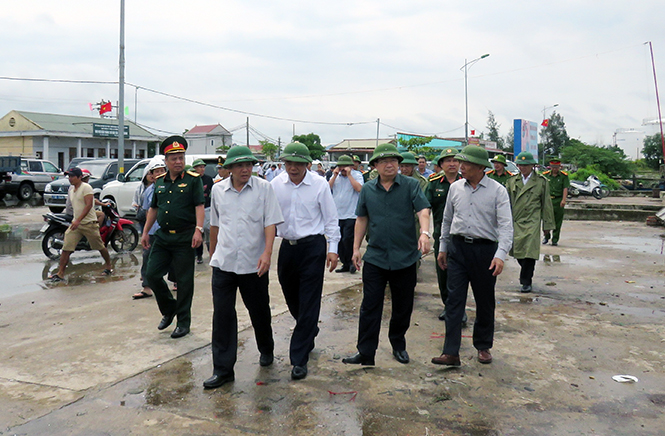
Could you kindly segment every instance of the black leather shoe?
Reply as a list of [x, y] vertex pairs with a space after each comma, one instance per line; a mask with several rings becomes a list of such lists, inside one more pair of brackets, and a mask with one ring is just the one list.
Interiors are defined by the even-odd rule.
[[365, 356], [358, 352], [352, 356], [342, 359], [343, 364], [353, 364], [370, 365], [374, 367], [375, 363], [374, 357]]
[[163, 330], [170, 326], [175, 316], [175, 314], [168, 316], [163, 316], [163, 317], [158, 326], [158, 330]]
[[408, 364], [410, 360], [408, 354], [406, 350], [396, 351], [398, 350], [393, 350], [393, 355], [398, 362], [404, 364]]
[[307, 375], [308, 371], [306, 365], [302, 366], [294, 366], [291, 373], [291, 377], [293, 380], [297, 380], [304, 379]]
[[354, 274], [358, 271], [357, 270], [354, 265], [351, 265], [349, 269], [350, 274]]
[[178, 338], [182, 337], [186, 335], [190, 332], [190, 328], [177, 326], [171, 335], [171, 338]]
[[558, 246], [558, 243], [556, 242], [552, 242], [552, 244], [550, 245], [554, 246]]
[[274, 359], [274, 355], [271, 353], [269, 354], [265, 353], [261, 353], [259, 361], [260, 366], [264, 367], [269, 366], [273, 363]]
[[344, 266], [342, 266], [342, 267], [334, 271], [337, 273], [341, 273], [348, 272], [350, 271], [350, 267]]
[[220, 387], [224, 384], [230, 382], [234, 381], [234, 375], [224, 375], [214, 374], [213, 376], [203, 382], [203, 387], [206, 389], [212, 389]]
[[531, 293], [532, 291], [532, 286], [530, 285], [522, 285], [520, 292], [523, 293]]

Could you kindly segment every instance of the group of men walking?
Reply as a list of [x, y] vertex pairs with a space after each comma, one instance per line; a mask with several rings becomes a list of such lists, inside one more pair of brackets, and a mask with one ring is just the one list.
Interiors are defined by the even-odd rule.
[[[442, 171], [425, 180], [413, 154], [400, 154], [392, 143], [378, 146], [369, 160], [377, 175], [367, 181], [355, 167], [351, 156], [342, 156], [328, 181], [307, 169], [312, 160], [307, 147], [299, 143], [288, 144], [281, 155], [285, 171], [268, 181], [251, 174], [257, 160], [245, 146], [232, 147], [220, 165], [230, 177], [217, 179], [210, 190], [207, 206], [200, 174], [184, 170], [186, 139], [174, 135], [160, 144], [168, 172], [157, 178], [141, 244], [146, 248], [152, 246], [145, 276], [156, 297], [162, 319], [157, 329], [165, 329], [177, 318], [177, 326], [170, 336], [177, 339], [190, 333], [195, 252], [203, 240], [204, 209], [210, 209], [210, 265], [212, 269], [213, 324], [212, 341], [213, 375], [203, 383], [205, 388], [215, 388], [234, 380], [238, 336], [235, 303], [238, 290], [248, 311], [254, 329], [261, 367], [271, 365], [275, 357], [268, 288], [273, 245], [276, 236], [282, 237], [277, 260], [277, 274], [289, 311], [296, 322], [289, 345], [292, 380], [307, 377], [309, 355], [316, 343], [325, 269], [352, 273], [362, 270], [363, 298], [360, 310], [356, 353], [342, 360], [347, 364], [375, 365], [386, 285], [390, 286], [392, 309], [388, 336], [396, 361], [409, 363], [405, 336], [411, 321], [419, 259], [430, 251], [430, 209], [433, 213], [437, 280], [444, 308], [439, 318], [446, 321], [446, 338], [442, 356], [432, 359], [435, 364], [458, 365], [468, 285], [472, 286], [477, 306], [473, 340], [480, 363], [491, 363], [494, 326], [494, 286], [510, 250], [520, 263], [522, 292], [530, 291], [535, 261], [538, 257], [541, 221], [545, 231], [556, 230], [551, 240], [558, 242], [552, 204], [556, 200], [561, 209], [565, 204], [565, 187], [559, 197], [551, 197], [546, 177], [533, 171], [534, 158], [527, 153], [518, 155], [519, 177], [505, 172], [505, 160], [496, 157], [494, 173], [484, 174], [491, 165], [486, 150], [476, 146], [444, 150], [435, 162]], [[172, 268], [179, 282], [176, 299], [162, 277]], [[157, 220], [159, 228], [150, 239], [147, 233]], [[361, 243], [367, 238], [367, 248], [361, 256]]]

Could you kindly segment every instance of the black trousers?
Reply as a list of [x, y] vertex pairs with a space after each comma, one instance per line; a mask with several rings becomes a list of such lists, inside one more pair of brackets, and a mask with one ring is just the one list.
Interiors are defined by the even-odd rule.
[[405, 335], [408, 329], [413, 308], [417, 271], [417, 262], [407, 268], [396, 270], [386, 270], [365, 261], [362, 272], [363, 286], [363, 298], [360, 310], [357, 350], [363, 355], [373, 357], [378, 347], [382, 314], [386, 285], [390, 283], [392, 310], [389, 326], [389, 340], [393, 349], [397, 351], [402, 351], [406, 349]]
[[458, 355], [461, 344], [462, 328], [462, 322], [470, 283], [476, 303], [476, 317], [473, 330], [473, 344], [476, 349], [481, 350], [492, 348], [493, 342], [495, 311], [495, 290], [496, 278], [489, 269], [498, 244], [469, 244], [452, 237], [448, 250], [448, 275], [447, 282], [448, 290], [446, 326], [446, 331], [443, 354]]
[[255, 273], [241, 275], [224, 271], [213, 267], [212, 284], [213, 307], [212, 350], [214, 373], [220, 375], [230, 375], [234, 374], [233, 368], [237, 359], [238, 329], [236, 307], [236, 297], [238, 289], [249, 314], [254, 331], [258, 350], [264, 354], [273, 354], [274, 343], [271, 325], [271, 315], [269, 303], [269, 287], [268, 272], [260, 277]]
[[345, 219], [339, 220], [339, 224], [341, 235], [341, 239], [339, 243], [338, 250], [339, 260], [344, 268], [350, 268], [352, 265], [353, 245], [354, 237], [355, 219]]
[[536, 259], [528, 258], [518, 259], [517, 260], [521, 267], [520, 276], [520, 284], [523, 285], [530, 286], [532, 283], [533, 275], [534, 275]]
[[327, 244], [324, 235], [316, 235], [308, 238], [306, 242], [301, 242], [296, 245], [291, 245], [288, 240], [283, 240], [280, 247], [278, 261], [278, 277], [288, 308], [296, 323], [290, 342], [290, 355], [291, 365], [298, 366], [303, 366], [307, 364], [310, 353], [314, 347], [314, 340], [319, 331], [318, 326], [325, 267], [327, 256]]
[[[191, 310], [194, 288], [195, 249], [191, 247], [191, 240], [195, 229], [172, 236], [160, 236], [161, 229], [156, 234], [150, 253], [145, 277], [156, 298], [159, 309], [163, 316], [176, 314], [177, 318], [177, 326], [189, 328], [191, 323]], [[163, 278], [171, 269], [177, 278], [178, 290], [176, 299], [172, 294]]]

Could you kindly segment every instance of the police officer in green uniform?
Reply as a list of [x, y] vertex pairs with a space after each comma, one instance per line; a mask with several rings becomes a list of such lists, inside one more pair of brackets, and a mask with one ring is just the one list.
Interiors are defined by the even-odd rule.
[[[554, 213], [555, 227], [551, 237], [552, 242], [552, 246], [557, 246], [559, 241], [561, 228], [564, 215], [564, 210], [567, 199], [568, 189], [570, 185], [568, 174], [561, 170], [561, 162], [558, 160], [552, 160], [550, 163], [550, 170], [544, 172], [543, 174], [549, 181], [550, 194]], [[542, 243], [547, 244], [550, 238], [550, 231], [544, 231], [544, 237]]]
[[[187, 148], [187, 141], [182, 136], [171, 136], [162, 142], [159, 153], [165, 155], [165, 163], [169, 171], [155, 181], [155, 188], [151, 205], [148, 211], [141, 243], [145, 249], [150, 247], [148, 232], [156, 220], [161, 227], [156, 233], [146, 272], [146, 278], [156, 298], [159, 309], [163, 317], [158, 326], [159, 330], [166, 329], [177, 315], [177, 326], [170, 337], [179, 338], [189, 333], [191, 320], [191, 307], [193, 295], [195, 250], [203, 241], [204, 203], [203, 184], [198, 173], [191, 171], [185, 171], [185, 152]], [[171, 266], [177, 278], [178, 288], [176, 301], [163, 278]]]
[[508, 179], [514, 175], [514, 174], [506, 170], [506, 166], [507, 162], [504, 155], [497, 155], [490, 161], [493, 163], [494, 169], [485, 174], [495, 180], [505, 186]]
[[[425, 196], [431, 206], [434, 226], [433, 230], [434, 246], [433, 252], [438, 254], [439, 248], [439, 241], [441, 234], [441, 228], [444, 210], [448, 193], [451, 183], [462, 178], [459, 172], [459, 161], [454, 157], [460, 152], [454, 148], [447, 148], [442, 151], [440, 155], [436, 158], [437, 165], [442, 168], [442, 172], [436, 175], [431, 176], [429, 183], [425, 190]], [[439, 316], [439, 320], [445, 320], [446, 313], [445, 306], [448, 295], [447, 284], [447, 270], [442, 270], [436, 261], [435, 261], [438, 285], [444, 309]], [[466, 314], [465, 312], [463, 322], [466, 323]]]

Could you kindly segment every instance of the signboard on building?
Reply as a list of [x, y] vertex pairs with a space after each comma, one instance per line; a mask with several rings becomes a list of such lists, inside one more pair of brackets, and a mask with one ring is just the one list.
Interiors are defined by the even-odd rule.
[[538, 127], [537, 123], [521, 119], [514, 119], [514, 152], [515, 156], [524, 151], [529, 152], [537, 159], [538, 155]]
[[[95, 137], [118, 138], [118, 125], [109, 124], [93, 123], [93, 136]], [[125, 124], [124, 129], [124, 137], [129, 139], [129, 126]]]

